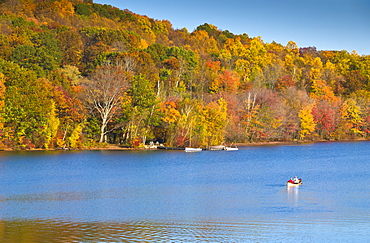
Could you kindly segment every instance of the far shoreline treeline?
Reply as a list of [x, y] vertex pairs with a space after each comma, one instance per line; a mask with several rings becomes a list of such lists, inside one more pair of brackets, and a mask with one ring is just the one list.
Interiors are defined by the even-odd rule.
[[191, 33], [186, 29], [174, 29], [169, 21], [154, 19], [110, 6], [81, 0], [23, 0], [11, 1], [3, 0], [0, 4], [0, 150], [74, 149], [87, 149], [116, 147], [143, 148], [149, 143], [159, 143], [174, 147], [194, 146], [201, 147], [224, 144], [294, 143], [321, 141], [368, 140], [370, 123], [370, 56], [346, 51], [319, 51], [314, 47], [298, 47], [293, 40], [284, 45], [275, 42], [267, 43], [260, 37], [250, 37], [246, 34], [237, 35], [207, 23], [199, 26]]
[[[80, 148], [51, 148], [47, 149], [43, 148], [36, 148], [20, 150], [18, 149], [6, 149], [0, 150], [0, 152], [29, 152], [65, 151], [137, 151], [154, 151], [152, 150], [161, 151], [175, 151], [171, 149], [158, 149], [156, 145], [153, 147], [149, 145], [137, 147], [133, 147], [123, 146], [112, 144], [102, 144], [102, 147]], [[246, 149], [256, 147], [266, 147], [285, 146], [308, 145], [312, 144], [333, 143], [342, 143], [369, 142], [369, 140], [363, 139], [352, 139], [350, 140], [332, 140], [310, 141], [306, 140], [292, 141], [285, 141], [263, 142], [241, 143], [226, 144], [229, 146], [234, 146], [240, 149]], [[180, 149], [176, 149], [176, 151], [185, 150], [185, 147], [180, 147]], [[209, 148], [203, 147], [204, 150], [208, 150], [213, 151]], [[177, 146], [172, 148], [178, 148]]]

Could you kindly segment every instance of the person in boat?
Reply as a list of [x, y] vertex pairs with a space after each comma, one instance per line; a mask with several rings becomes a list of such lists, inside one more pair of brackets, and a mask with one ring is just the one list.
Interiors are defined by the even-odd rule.
[[296, 175], [293, 180], [293, 183], [298, 184], [300, 183], [300, 181]]
[[287, 181], [290, 183], [294, 183], [294, 182], [291, 177], [290, 180]]

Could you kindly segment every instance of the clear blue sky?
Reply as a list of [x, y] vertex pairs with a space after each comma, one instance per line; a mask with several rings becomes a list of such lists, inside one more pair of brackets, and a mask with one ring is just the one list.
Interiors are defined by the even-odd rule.
[[95, 3], [112, 5], [121, 9], [128, 9], [133, 12], [142, 15], [146, 15], [151, 18], [168, 20], [172, 23], [174, 28], [181, 28], [185, 27], [191, 32], [198, 26], [205, 23], [213, 24], [222, 30], [228, 30], [235, 34], [247, 33], [250, 37], [261, 36], [265, 42], [275, 41], [284, 45], [291, 40], [297, 43], [299, 47], [315, 46], [319, 50], [346, 50], [350, 52], [355, 50], [362, 55], [370, 55], [370, 0], [227, 0], [222, 1], [200, 0], [165, 0], [94, 0]]

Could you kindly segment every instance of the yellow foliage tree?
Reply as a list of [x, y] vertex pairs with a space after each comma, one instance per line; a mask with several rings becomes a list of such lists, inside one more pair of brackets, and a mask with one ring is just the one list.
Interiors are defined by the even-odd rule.
[[69, 138], [68, 139], [69, 143], [69, 147], [72, 148], [77, 148], [79, 145], [78, 140], [80, 139], [83, 127], [84, 126], [83, 123], [79, 123], [74, 129], [71, 134]]
[[329, 102], [330, 103], [334, 103], [340, 100], [339, 99], [339, 98], [335, 96], [335, 95], [331, 87], [327, 85], [326, 81], [322, 80], [313, 80], [312, 89], [311, 94], [310, 92], [311, 97], [315, 99], [316, 100], [325, 100]]
[[316, 80], [321, 79], [322, 72], [323, 66], [323, 65], [320, 58], [318, 57], [317, 57], [310, 62], [311, 66], [310, 73], [310, 77], [312, 80]]
[[224, 136], [225, 130], [224, 130], [227, 123], [227, 103], [222, 97], [216, 102], [211, 102], [206, 106], [201, 109], [198, 116], [197, 125], [198, 133], [200, 140], [199, 142], [201, 146], [205, 146], [218, 145], [224, 142]]
[[[0, 74], [0, 114], [2, 113], [3, 108], [5, 104], [5, 96], [6, 86], [4, 85], [5, 81], [5, 78], [3, 74], [1, 72]], [[2, 129], [4, 128], [3, 117], [0, 115], [0, 129]]]
[[181, 116], [179, 111], [176, 109], [177, 107], [176, 103], [173, 101], [167, 101], [169, 102], [164, 102], [160, 103], [160, 112], [164, 114], [163, 118], [162, 116], [162, 121], [167, 122], [165, 123], [173, 124], [177, 122]]
[[266, 49], [262, 40], [262, 39], [258, 38], [254, 38], [251, 42], [249, 47], [246, 52], [245, 58], [250, 61], [251, 79], [253, 80], [254, 78], [257, 74], [262, 72], [263, 67], [271, 63], [271, 57], [268, 53]]
[[53, 100], [51, 103], [50, 111], [47, 118], [48, 119], [46, 125], [44, 129], [45, 142], [44, 145], [45, 149], [48, 149], [50, 146], [53, 140], [54, 139], [55, 139], [57, 134], [60, 121], [56, 114], [56, 110], [55, 103]]
[[163, 115], [161, 119], [164, 122], [167, 132], [166, 131], [167, 137], [167, 144], [172, 145], [174, 142], [179, 121], [180, 121], [181, 115], [178, 109], [178, 105], [173, 101], [169, 101], [165, 102], [162, 102], [158, 105], [160, 106], [159, 110]]
[[4, 74], [0, 73], [0, 111], [1, 111], [5, 104], [5, 97], [6, 87], [4, 83], [5, 83], [5, 78]]
[[240, 41], [239, 39], [234, 39], [228, 38], [225, 43], [224, 45], [224, 49], [228, 50], [232, 56], [237, 56], [244, 57], [247, 55], [247, 51], [245, 47]]
[[68, 15], [73, 15], [75, 11], [74, 12], [74, 7], [72, 3], [70, 1], [66, 0], [60, 0], [58, 1], [54, 1], [54, 3], [59, 12], [61, 12]]
[[341, 121], [339, 125], [338, 132], [342, 132], [342, 134], [338, 134], [340, 139], [342, 137], [340, 136], [345, 136], [346, 134], [351, 133], [355, 136], [364, 134], [360, 127], [363, 122], [361, 111], [361, 109], [357, 104], [355, 100], [350, 98], [343, 103], [341, 109]]
[[141, 34], [140, 32], [142, 38], [150, 45], [154, 43], [155, 43], [156, 37], [156, 36], [152, 29], [153, 26], [148, 17], [144, 16], [138, 16], [137, 20], [137, 24], [140, 29]]
[[314, 121], [314, 118], [312, 114], [313, 104], [308, 104], [310, 105], [306, 105], [300, 110], [298, 115], [300, 119], [300, 130], [299, 132], [300, 138], [304, 138], [308, 136], [314, 132], [315, 130], [316, 125]]
[[299, 53], [299, 49], [297, 45], [294, 41], [289, 41], [286, 46], [286, 50], [289, 54], [294, 55], [298, 55]]
[[209, 36], [207, 32], [204, 30], [196, 30], [198, 31], [194, 31], [190, 37], [190, 41], [192, 45], [192, 49], [193, 49], [199, 53], [217, 53], [220, 51], [219, 50], [217, 46], [217, 42], [214, 38]]
[[235, 70], [241, 78], [241, 84], [243, 85], [248, 82], [250, 81], [250, 76], [251, 72], [250, 67], [250, 62], [247, 60], [242, 59], [238, 59], [235, 63]]

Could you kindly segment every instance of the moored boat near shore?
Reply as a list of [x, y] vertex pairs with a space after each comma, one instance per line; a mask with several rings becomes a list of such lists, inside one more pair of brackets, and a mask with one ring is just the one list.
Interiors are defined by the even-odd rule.
[[231, 151], [237, 151], [238, 149], [238, 147], [225, 147], [224, 150]]
[[202, 148], [196, 148], [186, 147], [185, 150], [185, 152], [197, 152], [202, 151]]
[[221, 145], [217, 146], [211, 146], [210, 145], [209, 150], [214, 151], [225, 150], [225, 146]]
[[183, 150], [186, 148], [182, 147], [172, 147], [162, 146], [158, 146], [157, 149], [170, 150]]

